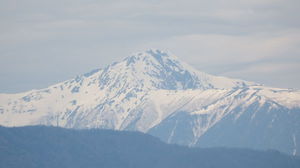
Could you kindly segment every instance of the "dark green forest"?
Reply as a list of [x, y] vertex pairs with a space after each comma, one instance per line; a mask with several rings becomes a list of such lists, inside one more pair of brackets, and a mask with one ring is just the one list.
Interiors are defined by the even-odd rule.
[[12, 128], [0, 127], [0, 167], [3, 168], [97, 168], [194, 168], [300, 168], [300, 159], [296, 157], [287, 155], [274, 150], [264, 151], [258, 151], [247, 149], [225, 148], [191, 148], [182, 146], [166, 144], [156, 138], [146, 134], [135, 132], [104, 130], [95, 129], [85, 130], [77, 130], [54, 127], [36, 126], [29, 126], [25, 127], [18, 127]]

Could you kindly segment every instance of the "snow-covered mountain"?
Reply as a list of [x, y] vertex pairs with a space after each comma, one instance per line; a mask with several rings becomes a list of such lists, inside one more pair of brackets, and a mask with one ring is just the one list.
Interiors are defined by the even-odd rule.
[[273, 148], [292, 154], [299, 154], [300, 132], [300, 90], [271, 88], [251, 82], [210, 75], [199, 71], [184, 63], [170, 53], [152, 49], [147, 51], [134, 54], [120, 62], [111, 64], [103, 69], [98, 69], [91, 72], [41, 90], [34, 90], [17, 94], [0, 94], [0, 125], [9, 126], [40, 125], [52, 125], [70, 128], [101, 128], [121, 130], [135, 130], [149, 133], [159, 137], [167, 142], [196, 146], [216, 146], [247, 147], [261, 149]]

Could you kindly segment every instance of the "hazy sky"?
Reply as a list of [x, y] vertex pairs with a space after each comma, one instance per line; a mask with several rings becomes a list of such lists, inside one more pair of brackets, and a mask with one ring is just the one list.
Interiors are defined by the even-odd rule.
[[213, 74], [243, 79], [257, 82], [276, 87], [300, 88], [300, 0], [214, 0], [208, 1], [198, 0], [64, 0], [0, 0], [0, 75], [1, 79], [0, 86], [0, 92], [12, 93], [31, 89], [42, 88], [55, 83], [63, 81], [96, 68], [100, 68], [113, 62], [120, 60], [134, 52], [143, 50], [147, 48], [157, 48], [170, 51], [181, 59], [202, 71]]

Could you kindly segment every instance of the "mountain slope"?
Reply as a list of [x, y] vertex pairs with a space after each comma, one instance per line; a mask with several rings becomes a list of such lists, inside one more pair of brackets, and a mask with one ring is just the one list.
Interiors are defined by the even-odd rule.
[[98, 167], [115, 168], [113, 167], [132, 168], [139, 167], [148, 168], [169, 168], [196, 167], [209, 168], [213, 167], [232, 168], [250, 168], [254, 167], [259, 168], [295, 168], [300, 166], [300, 159], [296, 157], [285, 155], [275, 151], [257, 151], [246, 149], [212, 148], [203, 149], [199, 148], [190, 148], [173, 145], [168, 145], [151, 136], [139, 133], [131, 132], [120, 132], [105, 130], [73, 130], [50, 127], [36, 127], [28, 127], [10, 128], [0, 127], [0, 167], [11, 168], [23, 167], [30, 168], [41, 167], [48, 168], [58, 168], [62, 167], [66, 168], [89, 167], [89, 168]]
[[[284, 152], [296, 155], [300, 149], [298, 144], [300, 136], [300, 108], [296, 106], [289, 106], [282, 101], [277, 100], [277, 102], [268, 98], [269, 95], [263, 95], [268, 88], [261, 89], [261, 88], [254, 87], [252, 88], [238, 89], [227, 92], [219, 97], [217, 91], [207, 90], [199, 93], [186, 105], [170, 115], [157, 125], [148, 131], [152, 135], [159, 137], [165, 141], [171, 143], [188, 144], [192, 146], [211, 147], [216, 146], [239, 147], [245, 147], [257, 149], [277, 149]], [[212, 99], [213, 96], [217, 96], [217, 99]], [[207, 97], [213, 100], [208, 101]]]
[[[293, 154], [298, 154], [299, 150], [300, 136], [299, 130], [300, 94], [299, 90], [270, 88], [251, 82], [210, 75], [194, 69], [181, 61], [173, 55], [159, 50], [149, 50], [145, 52], [138, 53], [126, 58], [122, 61], [77, 77], [41, 90], [35, 90], [18, 94], [0, 94], [0, 124], [6, 126], [45, 125], [52, 125], [70, 128], [102, 128], [120, 130], [135, 130], [149, 133], [158, 137], [169, 143], [178, 143], [192, 146], [196, 145], [205, 146], [242, 146], [264, 149], [272, 148]], [[243, 128], [242, 132], [250, 132], [246, 134], [236, 134], [235, 141], [243, 137], [256, 143], [248, 145], [244, 140], [240, 144], [215, 141], [209, 139], [220, 139], [224, 138], [219, 132], [230, 135], [236, 131], [234, 127]], [[269, 130], [274, 125], [272, 133], [262, 143], [260, 138], [252, 139], [258, 130]], [[282, 141], [275, 137], [281, 136], [288, 137]], [[283, 132], [276, 132], [276, 129], [289, 131]], [[262, 120], [260, 116], [267, 118]], [[285, 119], [281, 119], [284, 115]], [[260, 126], [256, 126], [259, 122]]]
[[[49, 124], [54, 125], [58, 124], [65, 127], [101, 127], [119, 129], [124, 121], [130, 113], [131, 108], [141, 103], [149, 91], [158, 90], [175, 90], [198, 89], [221, 88], [227, 88], [240, 87], [254, 84], [244, 81], [212, 76], [198, 71], [181, 62], [174, 56], [158, 50], [150, 50], [143, 53], [138, 53], [131, 56], [118, 63], [115, 63], [103, 69], [94, 71], [48, 88], [40, 90], [35, 90], [24, 93], [12, 95], [2, 94], [0, 98], [0, 112], [5, 113], [1, 118], [1, 123], [7, 126], [37, 124]], [[23, 119], [27, 117], [31, 118], [29, 120]], [[86, 119], [88, 123], [81, 122]]]

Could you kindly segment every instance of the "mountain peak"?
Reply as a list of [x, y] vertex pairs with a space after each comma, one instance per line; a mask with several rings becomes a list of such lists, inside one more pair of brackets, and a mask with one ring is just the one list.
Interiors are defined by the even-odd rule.
[[167, 60], [172, 61], [176, 60], [176, 62], [178, 62], [176, 57], [168, 52], [162, 50], [156, 49], [149, 49], [142, 52], [138, 52], [133, 54], [125, 59], [126, 63], [127, 61], [127, 65], [129, 65], [140, 61], [147, 62], [154, 62], [162, 64], [165, 64]]
[[168, 57], [169, 58], [173, 56], [168, 52], [162, 50], [156, 49], [149, 49], [145, 51], [146, 54], [153, 57], [157, 59], [160, 59]]
[[114, 63], [108, 66], [101, 71], [99, 70], [93, 71], [86, 76], [97, 73], [100, 88], [108, 87], [112, 89], [117, 89], [118, 87], [137, 88], [149, 90], [150, 89], [162, 89], [169, 90], [196, 89], [225, 88], [242, 87], [254, 84], [245, 81], [232, 79], [210, 75], [200, 71], [190, 66], [171, 53], [157, 49], [149, 49], [142, 52], [137, 52], [127, 57], [121, 62]]
[[[133, 54], [117, 64], [111, 67], [116, 72], [128, 75], [131, 74], [131, 81], [137, 81], [143, 85], [150, 86], [147, 88], [154, 88], [171, 90], [178, 89], [198, 88], [199, 84], [197, 75], [184, 63], [171, 53], [167, 52], [157, 49], [149, 49], [142, 52], [138, 52]], [[143, 81], [142, 83], [139, 81]]]
[[149, 57], [160, 58], [167, 57], [171, 57], [171, 54], [168, 52], [158, 49], [151, 48], [146, 50], [145, 51], [136, 53], [137, 56], [140, 57], [146, 57], [144, 56]]

